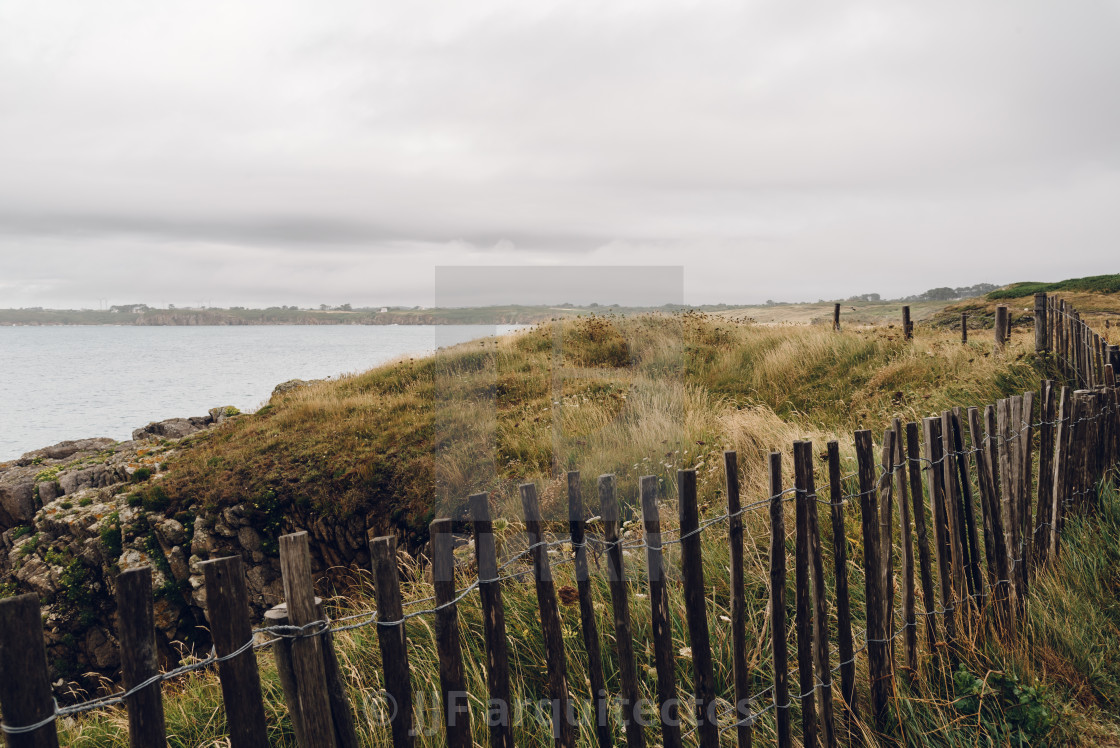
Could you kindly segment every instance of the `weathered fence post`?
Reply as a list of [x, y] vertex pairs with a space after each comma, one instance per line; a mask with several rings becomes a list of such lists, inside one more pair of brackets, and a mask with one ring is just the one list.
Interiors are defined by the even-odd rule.
[[969, 550], [960, 497], [961, 489], [955, 463], [955, 451], [953, 443], [952, 412], [946, 409], [941, 416], [941, 436], [943, 444], [943, 480], [944, 490], [942, 495], [944, 504], [942, 516], [945, 520], [953, 580], [954, 590], [959, 601], [971, 604], [972, 599], [966, 596], [973, 592], [971, 583], [966, 579], [965, 570], [970, 564]]
[[1049, 344], [1047, 318], [1048, 305], [1046, 293], [1037, 293], [1034, 297], [1035, 346], [1036, 353], [1040, 353], [1048, 351], [1050, 347]]
[[752, 717], [749, 704], [750, 688], [745, 632], [746, 628], [744, 563], [744, 527], [740, 495], [736, 452], [728, 450], [724, 452], [729, 534], [732, 660], [735, 689], [735, 714], [737, 723], [737, 741], [739, 748], [750, 748], [753, 741], [753, 730], [748, 721]]
[[999, 468], [1001, 496], [1001, 512], [1007, 548], [1010, 577], [1010, 593], [1013, 609], [1018, 612], [1021, 602], [1021, 595], [1019, 585], [1020, 572], [1018, 566], [1021, 556], [1018, 540], [1017, 494], [1016, 465], [1014, 449], [1017, 442], [1012, 441], [1014, 430], [1011, 398], [1005, 398], [997, 402], [997, 417], [998, 429], [996, 435], [999, 458]]
[[[118, 610], [120, 648], [122, 671], [122, 684], [127, 691], [159, 674], [154, 621], [151, 566], [143, 566], [123, 571], [118, 578], [116, 598]], [[128, 713], [130, 746], [137, 748], [166, 746], [165, 725], [161, 683], [155, 682], [126, 699]]]
[[495, 543], [487, 493], [477, 493], [468, 497], [472, 519], [480, 597], [487, 659], [487, 675], [489, 698], [486, 722], [489, 728], [492, 748], [514, 748], [512, 725], [508, 652], [508, 648], [501, 589], [497, 564]]
[[568, 490], [569, 530], [574, 559], [574, 567], [581, 614], [581, 627], [585, 650], [588, 660], [588, 678], [590, 682], [596, 731], [600, 748], [609, 748], [613, 743], [611, 728], [608, 717], [608, 700], [603, 673], [602, 658], [593, 602], [591, 592], [591, 582], [588, 568], [584, 511], [579, 471], [570, 471], [567, 475]]
[[[303, 722], [303, 734], [309, 746], [334, 746], [335, 742], [329, 702], [321, 641], [317, 631], [311, 631], [292, 640], [292, 660], [300, 706], [300, 717]], [[308, 537], [306, 531], [280, 536], [280, 560], [289, 624], [293, 626], [304, 626], [319, 620], [313, 587]]]
[[936, 417], [923, 418], [923, 425], [930, 498], [934, 528], [934, 543], [938, 565], [941, 603], [944, 610], [944, 624], [951, 663], [955, 657], [957, 628], [956, 623], [956, 603], [953, 588], [953, 578], [949, 534], [945, 519], [944, 480], [943, 462], [946, 458], [944, 454], [941, 430], [941, 419]]
[[682, 742], [679, 714], [679, 700], [677, 693], [666, 575], [663, 558], [658, 501], [658, 476], [641, 476], [640, 487], [642, 515], [647, 547], [647, 568], [651, 614], [651, 625], [654, 648], [658, 704], [661, 717], [663, 746], [667, 748], [681, 748]]
[[4, 734], [8, 748], [58, 748], [57, 724], [53, 717], [55, 713], [55, 704], [50, 684], [42, 625], [42, 614], [38, 599], [34, 594], [25, 594], [0, 600], [0, 705], [5, 727], [16, 728], [30, 726], [49, 719], [42, 727], [33, 731]]
[[639, 693], [634, 655], [627, 582], [625, 575], [624, 557], [620, 535], [620, 513], [613, 475], [603, 475], [597, 480], [607, 559], [608, 581], [611, 591], [613, 619], [618, 656], [619, 678], [622, 701], [621, 708], [628, 746], [632, 748], [645, 748], [644, 730], [636, 712], [639, 706]]
[[968, 331], [967, 320], [968, 316], [966, 312], [961, 312], [961, 340], [962, 344], [967, 344], [968, 340]]
[[1022, 407], [1022, 420], [1019, 431], [1021, 444], [1021, 463], [1020, 478], [1021, 482], [1020, 505], [1021, 537], [1021, 554], [1023, 561], [1021, 568], [1022, 593], [1025, 601], [1029, 594], [1031, 559], [1034, 553], [1033, 544], [1034, 536], [1033, 513], [1033, 448], [1034, 424], [1033, 420], [1034, 400], [1034, 391], [1029, 391], [1023, 394]]
[[835, 303], [833, 313], [833, 331], [840, 331], [840, 321], [841, 303]]
[[903, 440], [903, 430], [901, 420], [896, 417], [891, 424], [894, 434], [896, 474], [896, 486], [898, 495], [899, 521], [901, 536], [901, 552], [903, 587], [903, 607], [905, 660], [908, 679], [913, 682], [917, 674], [918, 662], [915, 587], [913, 545], [913, 538], [910, 515], [910, 503], [907, 477], [908, 456]]
[[893, 429], [888, 427], [885, 431], [882, 443], [880, 466], [884, 472], [880, 482], [879, 521], [881, 564], [881, 584], [884, 601], [883, 613], [889, 640], [887, 645], [888, 665], [893, 678], [894, 662], [893, 626], [895, 602], [893, 528], [893, 491], [895, 463], [895, 435]]
[[375, 580], [378, 621], [378, 637], [386, 688], [396, 712], [391, 719], [393, 742], [397, 748], [412, 746], [414, 742], [412, 694], [407, 649], [407, 643], [399, 581], [396, 540], [395, 536], [383, 536], [371, 540], [369, 546]]
[[808, 510], [808, 495], [804, 470], [800, 457], [800, 442], [794, 442], [795, 496], [795, 622], [797, 645], [797, 660], [802, 718], [802, 740], [808, 748], [815, 748], [818, 741], [818, 727], [815, 691], [812, 604], [809, 566], [810, 562], [810, 550]]
[[1052, 380], [1046, 379], [1041, 384], [1040, 415], [1040, 453], [1039, 458], [1037, 502], [1035, 526], [1032, 530], [1033, 555], [1032, 560], [1036, 567], [1044, 564], [1050, 544], [1050, 533], [1053, 521], [1052, 513], [1054, 445], [1055, 392]]
[[922, 587], [927, 637], [931, 652], [935, 651], [938, 638], [935, 611], [936, 603], [933, 580], [923, 487], [921, 478], [919, 425], [913, 421], [906, 424], [906, 435], [910, 484], [914, 510], [913, 514], [918, 546], [919, 573]]
[[535, 483], [526, 483], [519, 486], [527, 534], [533, 560], [536, 591], [546, 658], [548, 678], [547, 682], [552, 711], [552, 734], [557, 748], [574, 748], [575, 738], [570, 709], [565, 652], [555, 588], [545, 542]]
[[913, 328], [911, 319], [910, 308], [909, 306], [902, 306], [902, 319], [904, 338], [906, 340], [911, 340], [913, 336]]
[[1004, 305], [998, 305], [996, 308], [996, 314], [994, 327], [995, 347], [997, 352], [1002, 350], [1008, 341], [1009, 335], [1009, 324], [1008, 307]]
[[1003, 615], [1009, 632], [1015, 632], [1017, 618], [1016, 614], [1014, 570], [1011, 563], [1012, 552], [1009, 546], [1009, 531], [1006, 525], [1004, 506], [1004, 496], [1007, 490], [1005, 474], [1006, 468], [1001, 457], [1005, 451], [1001, 432], [998, 425], [997, 405], [987, 405], [984, 412], [985, 422], [985, 438], [987, 442], [986, 458], [989, 476], [993, 490], [991, 507], [994, 537], [996, 542], [995, 549], [1000, 591], [996, 597], [1004, 606]]
[[985, 447], [984, 434], [978, 408], [972, 407], [967, 410], [970, 437], [976, 457], [977, 480], [981, 501], [985, 539], [985, 552], [990, 586], [991, 604], [1001, 606], [1006, 598], [1007, 573], [1008, 575], [1006, 550], [1003, 546], [1003, 536], [998, 497], [994, 481], [990, 451]]
[[888, 660], [889, 623], [884, 620], [885, 602], [882, 581], [879, 517], [876, 474], [871, 431], [865, 430], [854, 432], [857, 455], [864, 553], [865, 591], [867, 630], [867, 644], [872, 713], [877, 727], [883, 730], [887, 724], [890, 689], [890, 671]]
[[441, 692], [443, 707], [442, 715], [446, 730], [446, 745], [450, 748], [470, 748], [473, 744], [462, 656], [456, 599], [452, 528], [450, 518], [439, 518], [430, 523], [431, 567], [436, 610], [435, 619], [435, 636], [438, 654]]
[[851, 740], [854, 717], [858, 716], [855, 695], [855, 670], [853, 654], [854, 649], [852, 632], [847, 562], [848, 548], [844, 518], [844, 507], [845, 503], [838, 442], [830, 441], [827, 445], [831, 523], [832, 527], [837, 615], [837, 638], [840, 663], [841, 697], [845, 707], [845, 723]]
[[833, 748], [837, 745], [834, 717], [831, 671], [829, 653], [828, 626], [829, 616], [817, 503], [819, 499], [816, 492], [813, 465], [813, 444], [807, 440], [794, 443], [794, 456], [797, 486], [803, 493], [806, 506], [814, 606], [813, 619], [814, 664], [820, 688], [820, 726], [825, 746]]
[[[357, 748], [358, 742], [351, 705], [337, 660], [337, 653], [334, 647], [332, 633], [328, 630], [321, 635], [325, 676], [337, 748]], [[291, 719], [297, 745], [308, 745], [303, 730], [303, 721], [299, 699], [299, 693], [291, 653], [293, 638], [279, 637], [272, 645], [275, 664]], [[281, 603], [266, 611], [264, 618], [268, 626], [290, 626], [286, 603]], [[315, 597], [317, 617], [324, 619], [321, 598]]]
[[719, 745], [719, 731], [715, 705], [715, 680], [706, 607], [706, 590], [703, 572], [702, 550], [697, 502], [696, 470], [690, 469], [677, 472], [683, 592], [694, 674], [695, 713], [697, 722], [697, 733], [701, 745]]
[[251, 647], [234, 656], [253, 636], [249, 621], [249, 610], [244, 571], [240, 555], [206, 561], [202, 563], [206, 593], [207, 616], [216, 655], [220, 658], [218, 669], [231, 748], [265, 748], [268, 744], [265, 716], [255, 653]]
[[[964, 527], [966, 532], [962, 534], [962, 544], [967, 542], [969, 550], [967, 557], [970, 567], [965, 571], [974, 595], [985, 597], [984, 577], [980, 563], [980, 549], [979, 534], [975, 514], [975, 508], [969, 464], [969, 452], [964, 449], [965, 442], [960, 408], [956, 407], [952, 410], [951, 423], [954, 449], [959, 476]], [[974, 443], [972, 452], [977, 449]]]
[[771, 531], [770, 546], [770, 605], [774, 677], [773, 694], [779, 748], [790, 748], [792, 744], [792, 734], [790, 714], [791, 705], [788, 687], [788, 657], [785, 596], [786, 589], [786, 558], [783, 496], [780, 452], [771, 452], [769, 456], [770, 512]]

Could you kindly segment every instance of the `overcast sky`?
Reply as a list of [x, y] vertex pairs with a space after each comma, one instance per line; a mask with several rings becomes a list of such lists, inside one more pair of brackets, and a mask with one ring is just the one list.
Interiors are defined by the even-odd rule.
[[896, 297], [936, 286], [1068, 277], [1120, 270], [1120, 2], [789, 2], [629, 2], [282, 0], [213, 3], [136, 0], [1, 0], [0, 5], [0, 306], [91, 306], [138, 301], [154, 304], [433, 304], [436, 266], [682, 266], [687, 303], [835, 298], [868, 291]]

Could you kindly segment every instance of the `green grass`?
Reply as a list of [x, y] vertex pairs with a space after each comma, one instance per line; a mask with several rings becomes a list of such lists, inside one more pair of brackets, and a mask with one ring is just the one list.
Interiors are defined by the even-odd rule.
[[[457, 500], [474, 490], [490, 490], [502, 523], [501, 548], [511, 554], [522, 541], [516, 483], [537, 481], [546, 518], [564, 518], [565, 482], [554, 470], [580, 469], [589, 512], [597, 514], [595, 476], [615, 472], [623, 504], [633, 507], [639, 475], [661, 477], [664, 524], [675, 527], [675, 473], [681, 467], [697, 469], [702, 515], [719, 515], [724, 501], [721, 449], [737, 449], [745, 503], [767, 496], [764, 455], [802, 438], [840, 441], [845, 473], [853, 470], [852, 430], [868, 426], [878, 435], [894, 415], [909, 421], [957, 405], [982, 405], [1031, 388], [1052, 372], [1017, 339], [1006, 353], [995, 357], [984, 343], [961, 346], [953, 333], [920, 325], [912, 343], [888, 327], [834, 333], [822, 327], [764, 327], [698, 314], [565, 320], [499, 340], [475, 341], [428, 358], [404, 361], [335, 382], [302, 388], [277, 399], [266, 413], [244, 416], [184, 442], [162, 482], [169, 514], [189, 507], [198, 512], [246, 500], [267, 516], [266, 535], [275, 536], [322, 514], [363, 517], [376, 534], [395, 530], [419, 557], [429, 517], [458, 509]], [[958, 652], [965, 669], [951, 674], [924, 652], [919, 682], [911, 689], [900, 679], [892, 729], [878, 737], [859, 721], [852, 728], [870, 746], [1120, 745], [1115, 736], [1120, 693], [1120, 498], [1109, 489], [1095, 518], [1069, 522], [1059, 563], [1037, 578], [1024, 634], [1012, 643], [984, 631]], [[503, 584], [515, 698], [538, 699], [544, 694], [545, 662], [534, 587], [524, 579]], [[768, 613], [769, 521], [757, 511], [747, 516], [747, 635], [753, 689], [761, 692], [771, 683]], [[167, 714], [172, 746], [222, 745], [224, 724], [216, 678], [207, 672], [168, 685]], [[375, 628], [340, 634], [337, 646], [365, 745], [389, 745], [388, 729], [377, 726], [377, 693], [383, 686]], [[703, 549], [718, 695], [731, 694], [728, 557], [724, 524], [705, 531]], [[643, 553], [628, 556], [634, 641], [643, 696], [653, 698], [655, 684]], [[406, 624], [414, 689], [432, 709], [438, 678], [432, 620], [424, 615]], [[459, 605], [467, 684], [477, 715], [486, 692], [481, 611], [472, 594]], [[76, 746], [127, 745], [125, 714], [114, 709], [89, 715], [64, 729], [64, 743]], [[605, 574], [593, 563], [593, 589], [609, 692], [618, 693], [618, 670]], [[561, 607], [572, 695], [585, 701], [589, 690], [576, 605]], [[357, 582], [320, 580], [335, 617], [375, 607], [369, 579], [359, 572]], [[270, 653], [259, 653], [271, 738], [276, 745], [293, 745]], [[857, 512], [848, 510], [846, 533], [855, 632], [863, 629], [862, 550]], [[407, 564], [401, 586], [407, 601], [431, 595], [421, 560]], [[688, 646], [680, 584], [669, 585], [674, 651]], [[526, 723], [516, 731], [519, 746], [547, 743], [544, 726]], [[682, 654], [675, 663], [682, 696], [692, 687], [691, 662]], [[759, 745], [774, 742], [772, 711], [755, 726]], [[835, 543], [827, 518], [821, 519], [827, 569]], [[557, 587], [572, 586], [571, 565], [556, 567]], [[866, 658], [857, 658], [860, 699], [866, 699]], [[458, 584], [467, 585], [475, 573], [467, 553]], [[418, 736], [422, 746], [442, 745], [439, 730]], [[679, 568], [679, 546], [668, 546], [668, 568]], [[793, 509], [789, 509], [786, 552], [792, 558]], [[787, 600], [793, 620], [792, 562]], [[818, 463], [817, 486], [826, 485], [824, 466]], [[476, 723], [475, 741], [484, 745], [485, 733]]]
[[990, 300], [1014, 299], [1032, 296], [1037, 293], [1052, 293], [1077, 291], [1104, 294], [1110, 294], [1120, 291], [1120, 274], [1109, 274], [1067, 280], [1049, 283], [1037, 282], [1019, 282], [987, 294], [986, 298]]

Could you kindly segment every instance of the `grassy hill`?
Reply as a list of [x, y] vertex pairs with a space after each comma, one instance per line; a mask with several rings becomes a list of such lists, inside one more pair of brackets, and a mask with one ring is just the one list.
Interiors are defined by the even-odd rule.
[[[468, 343], [423, 359], [401, 361], [353, 377], [292, 390], [254, 415], [241, 416], [184, 442], [161, 483], [173, 507], [208, 513], [250, 496], [268, 507], [273, 537], [309, 516], [359, 516], [375, 533], [400, 532], [418, 560], [406, 562], [405, 599], [430, 596], [422, 561], [427, 521], [434, 515], [461, 512], [461, 498], [478, 489], [491, 491], [504, 544], [517, 547], [520, 511], [515, 485], [536, 480], [547, 520], [564, 518], [564, 470], [579, 469], [590, 501], [596, 475], [615, 472], [623, 503], [633, 505], [639, 475], [659, 475], [664, 491], [665, 525], [674, 526], [675, 474], [678, 468], [697, 468], [702, 511], [714, 516], [723, 504], [722, 449], [737, 449], [745, 502], [767, 496], [764, 456], [773, 448], [788, 453], [793, 439], [840, 440], [846, 472], [852, 470], [851, 432], [865, 427], [880, 435], [892, 416], [912, 420], [954, 406], [980, 405], [1033, 388], [1053, 371], [1031, 353], [1031, 336], [1017, 329], [1007, 352], [994, 356], [987, 338], [963, 347], [947, 327], [919, 323], [914, 341], [904, 341], [896, 327], [848, 327], [839, 335], [823, 326], [767, 326], [721, 316], [688, 313], [631, 317], [595, 316], [553, 322], [517, 335]], [[1093, 522], [1072, 521], [1060, 564], [1038, 577], [1023, 639], [1013, 645], [980, 634], [966, 649], [961, 670], [945, 680], [927, 659], [919, 686], [902, 688], [894, 736], [862, 738], [868, 745], [1119, 745], [1120, 699], [1120, 498], [1109, 492]], [[544, 690], [544, 664], [535, 594], [530, 583], [510, 582], [504, 591], [516, 696], [539, 698]], [[167, 714], [173, 745], [216, 745], [223, 727], [217, 678], [201, 673], [169, 688]], [[761, 515], [748, 516], [748, 640], [757, 643], [749, 658], [758, 691], [770, 683], [767, 609], [768, 526]], [[389, 745], [388, 730], [368, 725], [368, 695], [382, 688], [376, 631], [368, 627], [341, 635], [337, 642], [368, 745]], [[730, 693], [727, 554], [724, 532], [719, 525], [703, 537], [718, 694]], [[63, 741], [72, 746], [126, 745], [123, 711], [93, 713], [65, 727]], [[415, 690], [432, 694], [439, 684], [431, 622], [420, 617], [407, 624]], [[459, 607], [470, 692], [486, 693], [478, 599], [469, 595]], [[654, 696], [648, 601], [636, 597], [631, 611], [643, 694]], [[270, 654], [260, 653], [275, 744], [293, 745]], [[605, 578], [594, 574], [609, 689], [618, 691]], [[372, 590], [362, 583], [330, 598], [334, 615], [373, 608]], [[671, 586], [675, 646], [687, 645], [680, 588]], [[569, 680], [576, 698], [588, 696], [584, 662], [575, 654], [569, 660]], [[578, 643], [579, 609], [562, 606], [564, 636]], [[853, 558], [860, 558], [857, 513], [850, 512], [846, 534]], [[863, 611], [860, 564], [852, 564], [853, 610]], [[676, 672], [682, 694], [691, 689], [692, 669], [683, 653]], [[524, 726], [518, 744], [545, 744], [541, 726]], [[773, 739], [772, 713], [755, 727], [760, 745]], [[572, 585], [570, 566], [557, 569], [557, 586]], [[441, 745], [439, 731], [419, 737], [421, 745]], [[859, 657], [861, 690], [866, 691], [866, 659]]]

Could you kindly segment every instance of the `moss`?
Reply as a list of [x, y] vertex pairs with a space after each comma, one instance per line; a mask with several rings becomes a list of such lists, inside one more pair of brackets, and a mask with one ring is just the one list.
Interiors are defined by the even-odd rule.
[[119, 518], [119, 513], [113, 512], [104, 521], [100, 530], [100, 540], [107, 556], [114, 560], [120, 557], [123, 549], [123, 538], [121, 526]]
[[57, 480], [58, 475], [63, 466], [55, 466], [41, 471], [37, 473], [34, 479], [36, 483]]

